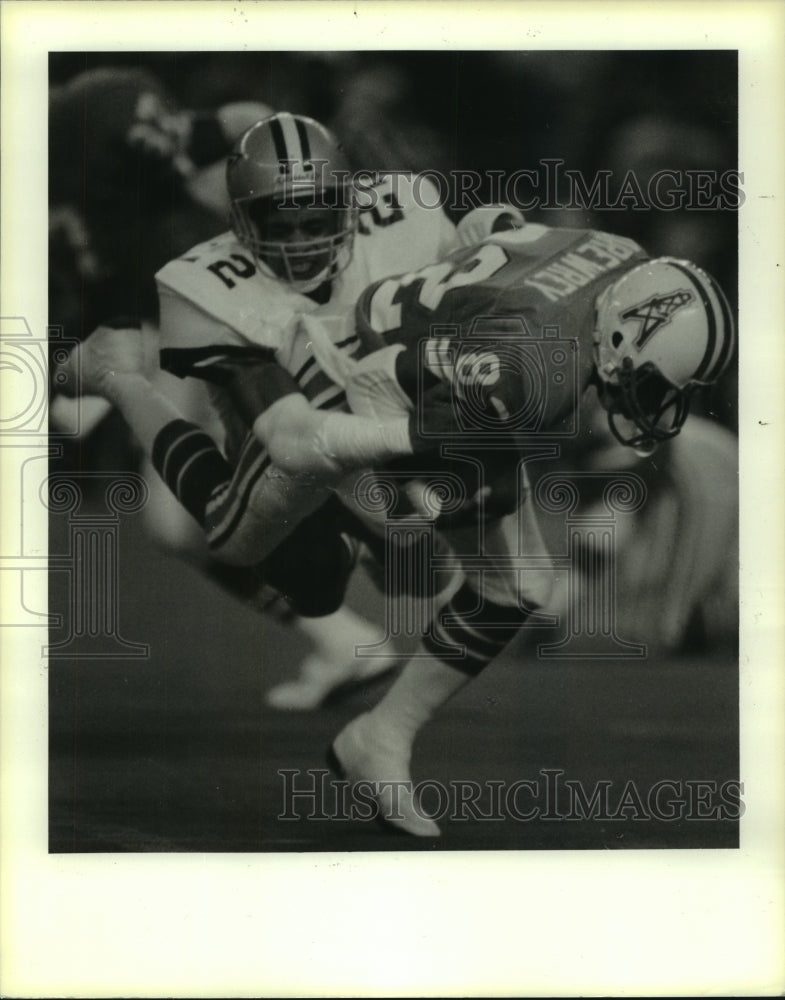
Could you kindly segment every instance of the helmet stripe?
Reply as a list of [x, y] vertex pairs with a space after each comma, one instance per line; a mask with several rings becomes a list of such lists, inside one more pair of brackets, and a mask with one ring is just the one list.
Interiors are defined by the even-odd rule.
[[703, 381], [712, 361], [716, 347], [716, 320], [713, 307], [702, 285], [691, 271], [676, 260], [670, 260], [669, 263], [683, 273], [688, 278], [699, 294], [707, 319], [707, 343], [704, 355], [693, 377], [693, 381]]
[[716, 378], [720, 376], [729, 362], [734, 348], [735, 340], [735, 325], [728, 301], [722, 290], [710, 274], [706, 274], [710, 285], [719, 302], [724, 326], [723, 333], [723, 340], [719, 356], [711, 372], [711, 377]]
[[304, 158], [298, 131], [295, 125], [295, 119], [291, 114], [285, 113], [280, 116], [280, 120], [286, 146], [289, 153], [289, 158], [297, 162], [301, 162]]
[[288, 160], [287, 149], [283, 131], [280, 120], [280, 116], [275, 116], [269, 120], [270, 129], [275, 147], [276, 156], [279, 161], [284, 161]]
[[294, 118], [302, 150], [303, 161], [307, 161], [311, 159], [310, 143], [307, 130], [305, 124], [301, 118]]

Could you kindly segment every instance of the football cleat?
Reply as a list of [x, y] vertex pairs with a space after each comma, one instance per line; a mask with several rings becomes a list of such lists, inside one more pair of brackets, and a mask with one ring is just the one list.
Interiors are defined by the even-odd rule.
[[326, 128], [310, 118], [281, 111], [256, 123], [240, 138], [227, 162], [227, 185], [231, 206], [232, 227], [239, 241], [249, 248], [262, 266], [263, 273], [287, 282], [295, 291], [308, 292], [333, 277], [349, 264], [358, 223], [357, 200], [349, 163], [337, 139]]
[[327, 763], [336, 775], [353, 783], [362, 783], [372, 794], [376, 804], [375, 818], [386, 828], [418, 837], [439, 837], [441, 832], [436, 822], [425, 814], [415, 799], [410, 772], [410, 758], [411, 748], [398, 738], [394, 732], [380, 725], [369, 713], [356, 717], [340, 732], [327, 752]]
[[735, 327], [729, 304], [714, 278], [691, 262], [664, 256], [638, 265], [602, 292], [597, 301], [594, 346], [600, 398], [608, 413], [608, 421], [613, 434], [623, 444], [649, 454], [659, 442], [677, 435], [687, 417], [692, 394], [699, 388], [716, 382], [730, 364], [735, 345]]

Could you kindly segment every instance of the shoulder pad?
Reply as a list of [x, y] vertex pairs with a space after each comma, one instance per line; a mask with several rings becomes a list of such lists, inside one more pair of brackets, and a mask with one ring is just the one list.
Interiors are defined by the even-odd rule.
[[282, 330], [291, 319], [294, 312], [302, 308], [302, 297], [260, 273], [251, 253], [237, 241], [232, 233], [226, 233], [213, 240], [198, 245], [184, 255], [170, 262], [155, 275], [159, 287], [180, 296], [220, 323], [240, 334], [242, 338], [254, 344], [275, 349], [279, 346]]

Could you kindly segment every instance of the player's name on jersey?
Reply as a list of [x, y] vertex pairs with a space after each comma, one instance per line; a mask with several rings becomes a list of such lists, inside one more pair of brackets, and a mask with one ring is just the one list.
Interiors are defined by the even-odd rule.
[[551, 302], [558, 301], [591, 282], [600, 276], [616, 268], [641, 249], [633, 240], [597, 232], [580, 245], [563, 254], [525, 280], [524, 284], [539, 291]]

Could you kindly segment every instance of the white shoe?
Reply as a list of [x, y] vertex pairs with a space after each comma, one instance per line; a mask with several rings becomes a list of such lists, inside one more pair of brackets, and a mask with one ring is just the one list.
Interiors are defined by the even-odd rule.
[[425, 815], [414, 799], [409, 765], [411, 747], [393, 732], [378, 725], [371, 714], [366, 713], [351, 721], [339, 734], [328, 751], [328, 764], [338, 775], [354, 783], [362, 781], [372, 785], [379, 809], [377, 819], [401, 831], [418, 837], [439, 837], [441, 832], [436, 822]]
[[310, 655], [303, 661], [299, 677], [295, 680], [282, 683], [268, 690], [265, 697], [266, 705], [279, 710], [300, 711], [312, 711], [318, 709], [329, 696], [352, 692], [355, 687], [373, 679], [380, 679], [398, 664], [400, 657], [394, 656], [354, 658], [348, 662], [336, 663], [324, 660], [316, 655]]

